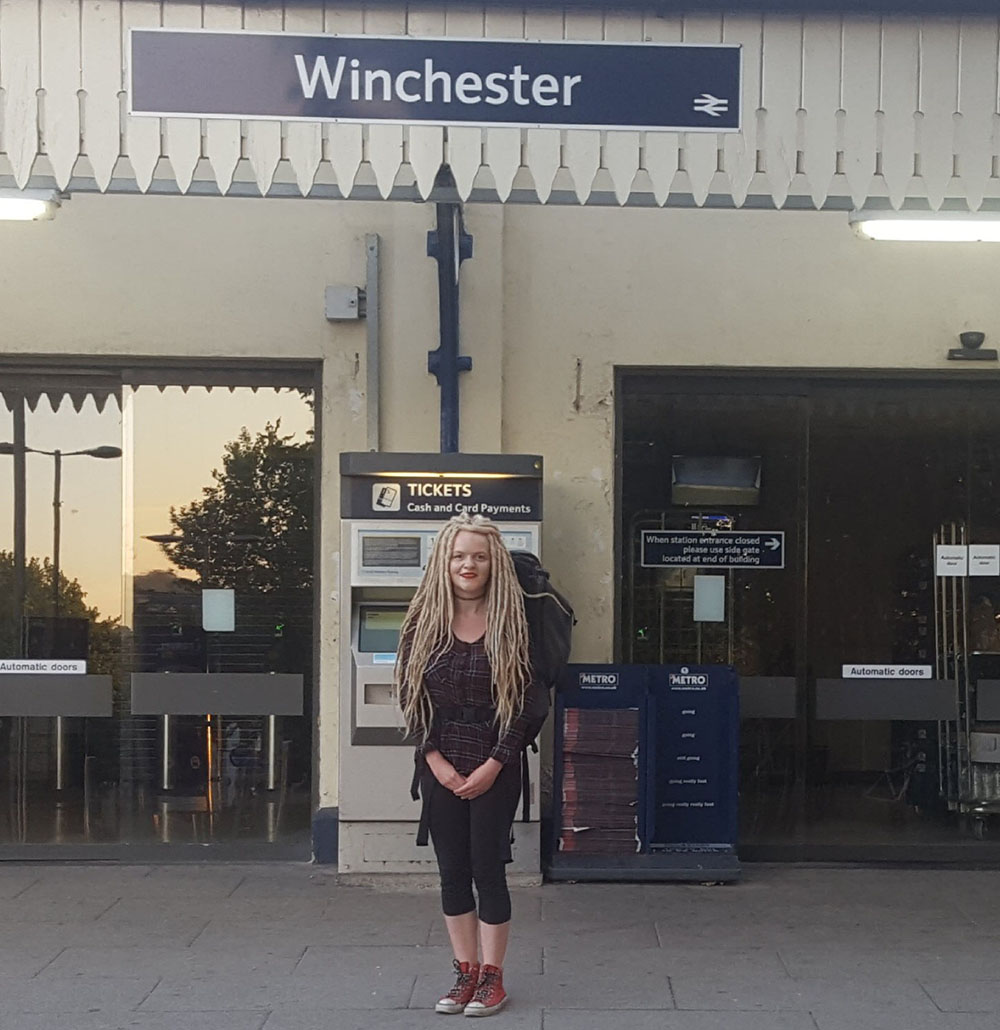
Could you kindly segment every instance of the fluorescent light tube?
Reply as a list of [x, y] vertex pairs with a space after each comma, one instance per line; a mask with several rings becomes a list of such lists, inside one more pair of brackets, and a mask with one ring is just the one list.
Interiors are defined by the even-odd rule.
[[57, 190], [30, 190], [0, 189], [0, 220], [15, 221], [45, 220], [53, 218], [60, 205], [61, 197]]
[[955, 217], [947, 214], [933, 215], [912, 215], [905, 213], [872, 213], [856, 212], [851, 217], [851, 223], [859, 233], [874, 240], [887, 241], [966, 242], [1000, 242], [1000, 218], [979, 216]]

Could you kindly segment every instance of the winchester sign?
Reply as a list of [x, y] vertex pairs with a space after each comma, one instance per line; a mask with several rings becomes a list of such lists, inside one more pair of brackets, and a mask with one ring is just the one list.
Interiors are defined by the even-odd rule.
[[134, 115], [454, 125], [536, 126], [730, 132], [740, 129], [741, 53], [739, 46], [636, 43], [596, 43], [442, 39], [404, 37], [306, 35], [133, 29], [130, 44], [130, 112]]

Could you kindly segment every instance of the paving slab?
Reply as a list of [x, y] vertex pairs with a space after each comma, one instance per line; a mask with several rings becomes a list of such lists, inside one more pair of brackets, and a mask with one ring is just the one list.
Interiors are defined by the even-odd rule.
[[262, 975], [291, 975], [305, 950], [300, 947], [283, 949], [261, 949], [249, 944], [234, 950], [228, 950], [185, 947], [133, 947], [129, 948], [85, 947], [67, 947], [37, 974], [42, 979], [54, 980], [76, 976], [113, 977], [127, 970], [131, 976], [152, 976], [158, 979], [167, 976], [205, 977], [243, 975], [253, 978]]
[[201, 931], [192, 943], [200, 947], [220, 946], [225, 947], [252, 937], [255, 942], [270, 947], [296, 942], [304, 947], [313, 946], [427, 946], [432, 930], [439, 920], [428, 917], [416, 920], [396, 921], [392, 911], [387, 906], [381, 910], [370, 908], [363, 923], [331, 916], [322, 921], [298, 926], [288, 920], [261, 921], [251, 927], [216, 918], [203, 922]]
[[142, 1011], [196, 1011], [210, 1009], [258, 1009], [262, 1011], [309, 1009], [325, 1009], [331, 1012], [343, 1008], [398, 1009], [407, 1007], [413, 991], [414, 977], [371, 963], [348, 976], [316, 978], [264, 975], [251, 977], [230, 975], [201, 978], [172, 976], [163, 978], [141, 1004]]
[[[81, 865], [66, 864], [62, 865], [32, 865], [32, 884], [22, 896], [26, 898], [40, 897], [47, 898], [78, 897], [84, 894], [89, 897], [121, 897], [133, 892], [145, 897], [149, 893], [151, 868], [144, 866], [100, 865]], [[4, 880], [0, 874], [0, 884]]]
[[12, 1017], [0, 1014], [0, 1030], [260, 1030], [268, 1015], [257, 1011], [247, 1012], [226, 1012], [214, 1011], [183, 1013], [137, 1013], [132, 1011], [88, 1013], [70, 1010], [63, 1012], [55, 1011], [43, 1014], [22, 1013]]
[[[598, 1030], [933, 1030], [995, 1030], [1000, 1021], [1000, 872], [978, 871], [746, 866], [742, 883], [721, 887], [681, 884], [563, 884], [514, 889], [515, 922], [506, 969], [512, 1005], [489, 1024], [495, 1030]], [[302, 863], [177, 866], [0, 865], [0, 1030], [373, 1030], [412, 1030], [443, 1025], [431, 1006], [450, 980], [450, 955], [436, 888], [411, 887], [400, 877], [383, 886], [341, 885], [330, 871]]]
[[712, 949], [697, 947], [684, 947], [683, 940], [657, 949], [622, 948], [603, 956], [586, 945], [572, 940], [545, 947], [545, 974], [556, 976], [570, 976], [576, 970], [590, 968], [595, 959], [601, 959], [604, 964], [613, 968], [643, 970], [650, 976], [671, 977], [680, 976], [703, 977], [707, 970], [724, 970], [726, 975], [762, 979], [772, 978], [785, 979], [788, 974], [777, 950], [762, 948], [731, 949], [727, 947]]
[[36, 873], [27, 871], [22, 871], [16, 868], [5, 869], [0, 865], [0, 899], [5, 901], [16, 898], [32, 887], [40, 879]]
[[935, 935], [928, 934], [914, 942], [891, 948], [881, 947], [874, 949], [868, 946], [845, 952], [813, 945], [780, 951], [780, 956], [789, 975], [796, 979], [830, 980], [844, 982], [856, 979], [875, 979], [881, 982], [893, 981], [971, 979], [988, 980], [1000, 975], [1000, 947], [970, 947], [967, 940], [957, 944], [929, 949], [919, 946], [929, 944]]
[[[428, 947], [412, 948], [394, 947], [362, 948], [346, 946], [330, 947], [316, 946], [308, 948], [294, 970], [295, 977], [350, 977], [372, 969], [393, 971], [401, 975], [436, 977], [443, 991], [454, 981], [451, 947]], [[540, 975], [543, 970], [542, 947], [520, 947], [515, 945], [509, 948], [505, 967], [514, 975]]]
[[998, 1022], [996, 1013], [983, 1014], [975, 1013], [943, 1013], [909, 1014], [875, 1013], [858, 1010], [851, 1014], [832, 1015], [824, 1013], [813, 1014], [817, 1030], [996, 1030]]
[[13, 1013], [47, 1013], [73, 1011], [92, 1012], [127, 1010], [137, 1008], [150, 994], [157, 985], [157, 977], [126, 977], [100, 978], [79, 976], [56, 980], [45, 980], [38, 978], [18, 979], [0, 975], [0, 1012], [9, 1018]]
[[679, 976], [670, 978], [678, 1009], [706, 1010], [779, 1011], [794, 1010], [812, 1012], [820, 1010], [833, 1014], [857, 1009], [863, 1011], [926, 1012], [934, 1010], [934, 1004], [916, 980], [910, 982], [846, 979], [840, 982], [823, 980], [794, 980], [789, 976], [764, 979], [731, 976], [723, 969], [718, 969], [714, 977]]
[[32, 925], [48, 923], [61, 925], [94, 921], [118, 902], [116, 897], [64, 896], [56, 898], [44, 896], [29, 896], [22, 894], [3, 903], [2, 920], [5, 925], [26, 923]]
[[15, 946], [18, 940], [27, 947], [39, 948], [50, 946], [114, 947], [125, 948], [162, 945], [177, 946], [188, 946], [206, 929], [209, 921], [197, 916], [174, 917], [165, 915], [156, 920], [141, 924], [128, 922], [118, 923], [80, 922], [60, 924], [52, 922], [34, 925], [29, 922], [7, 924], [0, 915], [0, 947]]
[[[514, 919], [511, 935], [511, 947], [516, 946], [520, 942], [530, 946], [545, 946], [549, 943], [570, 940], [578, 942], [582, 951], [600, 953], [628, 948], [658, 948], [660, 944], [655, 925], [652, 921], [603, 926], [597, 920], [584, 926], [563, 924], [558, 921], [532, 924], [519, 922]], [[432, 926], [429, 943], [436, 945], [447, 944], [447, 934], [439, 919]]]
[[[334, 1014], [321, 1010], [277, 1011], [272, 1013], [264, 1024], [263, 1030], [431, 1030], [446, 1025], [454, 1030], [474, 1024], [471, 1019], [468, 1025], [460, 1019], [442, 1022], [442, 1017], [431, 1010], [411, 1010], [402, 1011], [361, 1011], [339, 1010]], [[509, 1007], [489, 1020], [490, 1030], [543, 1030], [543, 1016], [540, 1010], [526, 1011]], [[610, 1030], [606, 1023], [603, 1030]]]
[[[23, 943], [0, 946], [0, 976], [11, 978], [29, 978], [38, 974], [57, 958], [64, 949], [60, 944], [54, 943], [46, 947], [26, 947]], [[2, 910], [0, 910], [0, 921], [2, 921]]]
[[960, 1012], [988, 1012], [996, 1014], [1000, 1024], [1000, 954], [997, 954], [998, 964], [994, 972], [994, 977], [989, 979], [964, 979], [960, 980], [922, 981], [923, 988], [941, 1011]]
[[584, 1012], [577, 1010], [546, 1009], [544, 1016], [544, 1030], [609, 1030], [613, 1027], [620, 1027], [624, 1030], [816, 1030], [815, 1022], [807, 1012], [706, 1012], [611, 1010]]
[[[631, 1009], [666, 1010], [674, 1008], [669, 979], [664, 976], [651, 976], [641, 970], [582, 964], [572, 972], [564, 971], [554, 975], [547, 968], [544, 976], [505, 976], [505, 986], [515, 1000], [517, 1009], [595, 1009], [624, 1010]], [[442, 993], [440, 978], [419, 977], [416, 984], [411, 1007], [425, 1007]]]

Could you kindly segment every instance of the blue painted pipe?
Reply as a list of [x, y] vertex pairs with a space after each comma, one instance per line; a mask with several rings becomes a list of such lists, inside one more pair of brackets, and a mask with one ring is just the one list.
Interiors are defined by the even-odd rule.
[[459, 372], [471, 370], [472, 364], [471, 357], [459, 355], [459, 269], [462, 260], [471, 256], [473, 238], [463, 232], [461, 206], [457, 203], [443, 202], [436, 204], [437, 230], [428, 234], [428, 255], [436, 259], [438, 267], [439, 305], [439, 347], [428, 353], [428, 371], [436, 377], [441, 391], [440, 406], [440, 453], [456, 453], [459, 449]]

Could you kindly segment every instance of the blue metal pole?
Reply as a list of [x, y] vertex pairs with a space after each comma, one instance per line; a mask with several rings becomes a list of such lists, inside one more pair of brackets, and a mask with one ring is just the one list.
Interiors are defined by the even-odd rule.
[[[428, 234], [428, 255], [436, 259], [438, 267], [439, 305], [439, 347], [428, 353], [428, 371], [436, 377], [441, 391], [440, 410], [440, 452], [455, 453], [459, 451], [459, 373], [472, 369], [471, 357], [459, 355], [459, 271], [461, 262], [472, 254], [472, 238], [463, 232], [461, 208], [457, 202], [441, 202], [436, 204], [437, 230]], [[439, 175], [439, 185], [454, 185], [450, 170], [445, 168]]]

